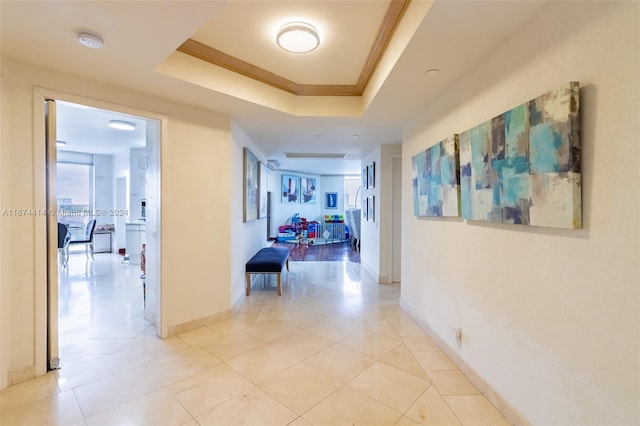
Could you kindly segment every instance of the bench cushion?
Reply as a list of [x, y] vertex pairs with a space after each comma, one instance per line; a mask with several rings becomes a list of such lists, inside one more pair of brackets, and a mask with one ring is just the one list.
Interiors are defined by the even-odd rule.
[[260, 249], [246, 264], [246, 272], [263, 273], [267, 273], [269, 272], [274, 273], [281, 272], [286, 262], [289, 255], [289, 249], [281, 247], [269, 247]]

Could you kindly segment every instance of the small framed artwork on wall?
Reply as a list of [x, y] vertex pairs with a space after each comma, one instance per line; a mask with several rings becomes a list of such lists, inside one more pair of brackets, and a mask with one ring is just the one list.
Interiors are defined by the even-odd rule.
[[364, 198], [363, 196], [362, 203], [362, 219], [366, 221], [368, 221], [368, 214], [367, 210], [368, 204], [368, 198]]
[[258, 210], [258, 218], [267, 218], [267, 168], [265, 164], [259, 161], [258, 166], [258, 191], [259, 195]]
[[361, 186], [363, 189], [367, 189], [368, 187], [367, 181], [368, 173], [368, 167], [364, 167], [362, 171]]
[[372, 195], [369, 199], [369, 207], [367, 207], [367, 212], [369, 215], [369, 219], [372, 223], [376, 221], [376, 199], [375, 195]]
[[337, 209], [338, 207], [338, 193], [336, 192], [329, 192], [325, 193], [325, 208], [328, 209]]
[[300, 190], [299, 185], [299, 177], [294, 175], [282, 174], [282, 203], [297, 203], [299, 199]]
[[375, 161], [367, 166], [367, 186], [366, 186], [368, 189], [375, 188]]
[[244, 148], [243, 152], [244, 154], [244, 180], [243, 184], [244, 190], [244, 208], [243, 221], [247, 222], [258, 218], [258, 205], [259, 201], [258, 184], [258, 162], [257, 158], [248, 148]]
[[367, 220], [373, 222], [375, 222], [375, 196], [371, 196], [367, 197]]
[[316, 178], [301, 177], [300, 180], [301, 197], [300, 198], [301, 203], [306, 204], [315, 204], [316, 200]]

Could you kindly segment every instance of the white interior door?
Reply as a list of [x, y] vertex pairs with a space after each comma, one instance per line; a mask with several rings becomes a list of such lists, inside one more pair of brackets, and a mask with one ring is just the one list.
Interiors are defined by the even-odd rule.
[[58, 270], [57, 215], [56, 176], [57, 155], [56, 146], [56, 103], [52, 100], [46, 100], [45, 113], [46, 157], [46, 191], [47, 227], [47, 369], [59, 369], [58, 311]]
[[145, 317], [155, 325], [157, 336], [166, 337], [167, 331], [162, 322], [161, 309], [161, 212], [161, 166], [161, 121], [148, 119], [147, 124], [146, 147], [145, 193], [146, 207], [146, 244], [145, 255], [146, 259], [145, 280], [146, 301], [145, 306]]

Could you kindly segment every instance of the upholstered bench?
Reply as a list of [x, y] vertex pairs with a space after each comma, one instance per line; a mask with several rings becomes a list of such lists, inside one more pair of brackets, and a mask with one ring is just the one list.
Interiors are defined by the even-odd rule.
[[282, 247], [267, 247], [259, 250], [246, 264], [246, 295], [249, 296], [251, 289], [251, 274], [277, 274], [277, 285], [278, 295], [282, 296], [281, 275], [284, 265], [289, 272], [289, 249]]

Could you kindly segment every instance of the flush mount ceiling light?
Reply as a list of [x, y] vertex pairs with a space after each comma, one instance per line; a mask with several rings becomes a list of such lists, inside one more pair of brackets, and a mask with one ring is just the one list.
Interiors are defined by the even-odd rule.
[[289, 52], [296, 53], [304, 53], [309, 52], [315, 49], [319, 46], [320, 40], [317, 30], [310, 24], [302, 22], [290, 22], [281, 27], [277, 35], [276, 40], [279, 47]]
[[78, 39], [79, 43], [87, 47], [97, 49], [102, 48], [104, 44], [102, 38], [94, 34], [86, 32], [80, 32], [78, 35]]
[[56, 143], [56, 147], [63, 147], [67, 144], [66, 142], [61, 140], [57, 140]]
[[110, 120], [109, 122], [109, 126], [115, 129], [131, 131], [135, 130], [135, 124], [130, 122], [119, 120]]

